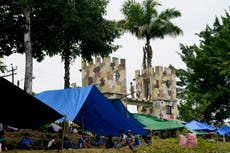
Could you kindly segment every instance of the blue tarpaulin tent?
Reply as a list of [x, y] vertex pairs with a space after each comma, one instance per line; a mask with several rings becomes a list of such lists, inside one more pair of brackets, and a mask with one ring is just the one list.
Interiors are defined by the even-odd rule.
[[143, 129], [144, 127], [145, 129], [144, 125], [141, 124], [133, 115], [134, 114], [131, 114], [119, 99], [113, 99], [115, 100], [110, 100], [112, 105], [119, 111], [122, 115], [123, 116], [127, 118], [129, 120], [134, 124], [135, 124], [135, 126]]
[[221, 125], [221, 127], [217, 129], [217, 132], [221, 135], [225, 135], [225, 134], [230, 137], [230, 126], [223, 125], [222, 127]]
[[96, 134], [107, 136], [111, 135], [112, 136], [118, 136], [120, 130], [126, 131], [130, 129], [135, 134], [139, 134], [143, 135], [146, 134], [146, 130], [145, 130], [126, 118], [116, 109], [113, 106], [107, 98], [99, 91], [95, 85], [91, 85], [86, 87], [80, 88], [68, 89], [47, 91], [37, 94], [36, 97], [60, 113], [66, 116], [67, 121], [73, 121], [82, 127]]
[[213, 126], [200, 122], [194, 120], [185, 124], [186, 127], [192, 130], [194, 130], [201, 131], [199, 130], [204, 131], [210, 130], [208, 131], [214, 131], [216, 128]]

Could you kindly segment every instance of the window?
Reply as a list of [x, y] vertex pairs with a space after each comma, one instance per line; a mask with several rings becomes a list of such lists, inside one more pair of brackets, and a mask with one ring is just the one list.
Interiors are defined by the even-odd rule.
[[113, 80], [118, 81], [120, 77], [120, 75], [118, 71], [115, 71], [113, 74]]
[[166, 105], [166, 114], [171, 115], [172, 113], [172, 106]]

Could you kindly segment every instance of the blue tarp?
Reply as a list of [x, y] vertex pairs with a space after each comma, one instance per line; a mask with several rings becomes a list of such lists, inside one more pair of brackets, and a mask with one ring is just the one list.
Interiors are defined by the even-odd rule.
[[[111, 100], [111, 104], [121, 113], [121, 115], [125, 117], [129, 120], [134, 124], [135, 124], [136, 127], [143, 129], [145, 128], [144, 125], [141, 124], [133, 115], [134, 114], [131, 114], [119, 99], [113, 99], [115, 100]], [[146, 131], [146, 134], [150, 132]]]
[[204, 123], [193, 120], [194, 121], [189, 122], [185, 124], [186, 127], [192, 130], [198, 130], [207, 131], [205, 130], [214, 131], [216, 128], [215, 127]]
[[217, 132], [221, 135], [225, 135], [225, 134], [230, 137], [230, 126], [223, 125], [225, 126], [221, 126], [221, 127], [217, 129]]
[[74, 122], [88, 130], [96, 134], [107, 136], [111, 135], [112, 136], [118, 136], [120, 130], [125, 130], [123, 131], [132, 130], [134, 134], [139, 134], [143, 135], [146, 134], [146, 130], [145, 130], [126, 118], [116, 109], [113, 106], [107, 98], [98, 90], [96, 86], [91, 85], [86, 87], [80, 88], [68, 89], [47, 91], [37, 94], [36, 97], [60, 113], [66, 116], [66, 120]]

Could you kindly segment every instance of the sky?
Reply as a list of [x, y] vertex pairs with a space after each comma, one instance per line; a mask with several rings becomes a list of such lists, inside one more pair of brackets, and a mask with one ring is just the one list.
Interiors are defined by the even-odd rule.
[[[160, 40], [162, 39], [151, 40], [151, 44], [153, 52], [152, 66], [169, 66], [170, 64], [176, 67], [185, 69], [186, 65], [182, 62], [178, 53], [180, 53], [179, 44], [181, 43], [186, 45], [199, 44], [199, 38], [195, 34], [203, 30], [208, 25], [212, 25], [216, 16], [219, 17], [223, 15], [230, 5], [230, 0], [159, 0], [157, 1], [163, 5], [158, 9], [161, 11], [167, 8], [175, 8], [181, 12], [182, 16], [173, 20], [173, 22], [183, 30], [183, 35], [174, 38], [170, 37]], [[47, 57], [43, 62], [39, 63], [34, 60], [34, 67], [33, 92], [38, 93], [47, 90], [62, 89], [64, 86], [64, 65], [59, 56], [56, 56], [51, 58]], [[118, 39], [116, 39], [114, 43], [121, 46], [116, 52], [109, 55], [112, 57], [124, 58], [126, 60], [127, 92], [129, 88], [129, 84], [135, 76], [135, 70], [141, 69], [142, 57], [142, 48], [145, 42], [144, 40], [139, 40], [134, 36], [129, 33], [126, 33]], [[14, 54], [9, 57], [5, 57], [3, 61], [8, 67], [8, 69], [11, 69], [11, 62], [14, 68], [17, 68], [15, 78], [15, 85], [18, 79], [21, 87], [23, 89], [25, 68], [25, 55]], [[124, 18], [120, 10], [125, 0], [110, 0], [109, 5], [108, 3], [106, 18], [112, 20], [119, 20]], [[71, 63], [70, 79], [70, 83], [75, 83], [79, 86], [81, 86], [81, 74], [79, 70], [81, 67], [81, 58], [77, 58], [74, 62]], [[6, 78], [11, 81], [11, 76]], [[141, 2], [141, 0], [137, 0]], [[5, 74], [11, 73], [9, 72]]]

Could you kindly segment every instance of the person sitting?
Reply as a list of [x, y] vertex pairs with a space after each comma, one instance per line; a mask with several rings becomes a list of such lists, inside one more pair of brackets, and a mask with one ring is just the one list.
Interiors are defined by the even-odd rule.
[[94, 147], [98, 148], [102, 148], [104, 143], [103, 142], [103, 141], [99, 135], [98, 134], [95, 138], [95, 140], [93, 142]]
[[132, 131], [130, 130], [128, 130], [126, 140], [126, 144], [134, 153], [135, 151], [135, 138], [132, 134]]
[[117, 142], [114, 146], [115, 148], [119, 148], [122, 147], [126, 145], [126, 137], [127, 137], [124, 132], [124, 131], [121, 130], [120, 132], [120, 136], [117, 141]]
[[86, 148], [92, 148], [92, 146], [89, 140], [88, 139], [86, 134], [84, 133], [82, 133], [80, 138], [78, 142], [78, 147], [79, 149]]
[[106, 138], [105, 148], [110, 148], [114, 147], [114, 142], [112, 140], [112, 136], [108, 136], [107, 140]]
[[75, 143], [71, 142], [67, 136], [64, 136], [63, 147], [63, 148], [68, 149], [76, 149], [77, 147], [77, 145]]
[[30, 139], [30, 134], [29, 133], [25, 133], [25, 135], [21, 140], [19, 144], [19, 149], [32, 149], [33, 142], [31, 138]]
[[64, 136], [63, 145], [63, 146], [65, 149], [69, 149], [73, 148], [73, 146], [68, 137]]
[[142, 135], [142, 137], [147, 145], [151, 144], [151, 136], [146, 135]]
[[140, 146], [141, 145], [141, 141], [139, 137], [137, 135], [135, 138], [135, 144], [136, 146]]
[[61, 147], [60, 143], [60, 139], [58, 135], [54, 136], [55, 137], [51, 140], [50, 140], [47, 146], [47, 149], [60, 149], [60, 145]]
[[208, 131], [207, 135], [206, 136], [207, 139], [212, 139], [212, 135], [211, 131]]
[[0, 131], [0, 152], [3, 151], [7, 151], [8, 149], [6, 145], [6, 140], [4, 131]]

